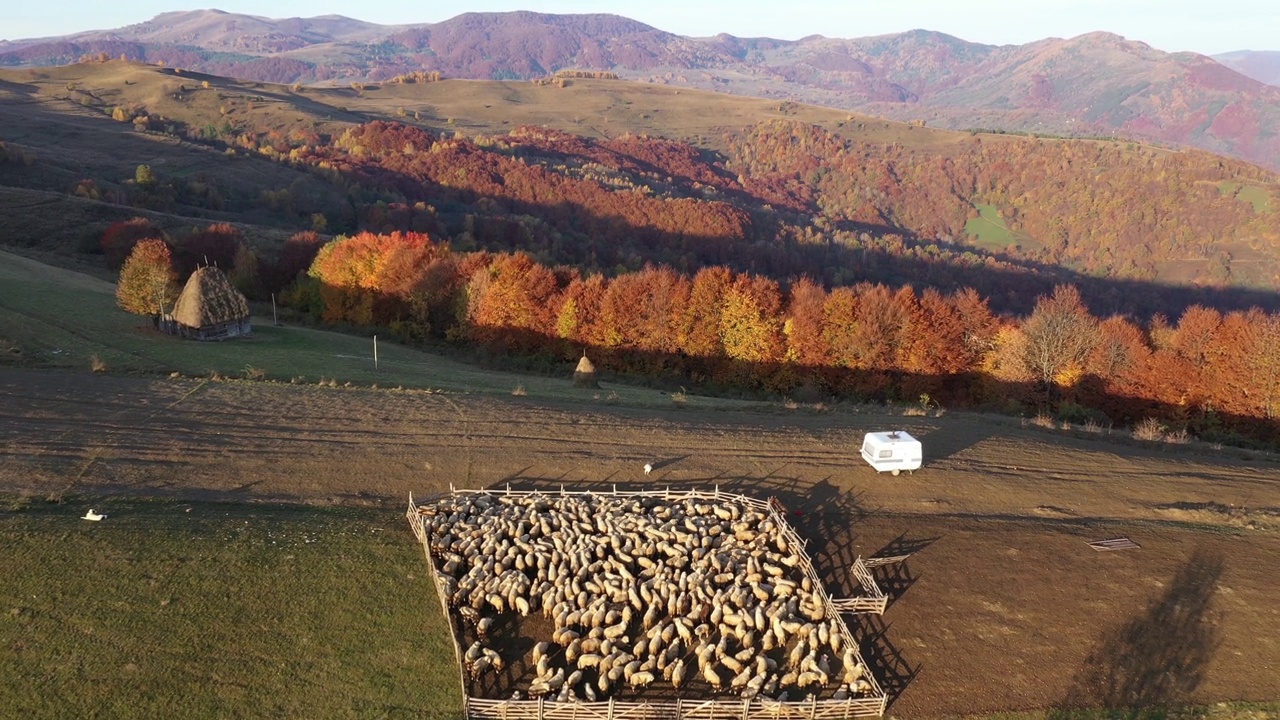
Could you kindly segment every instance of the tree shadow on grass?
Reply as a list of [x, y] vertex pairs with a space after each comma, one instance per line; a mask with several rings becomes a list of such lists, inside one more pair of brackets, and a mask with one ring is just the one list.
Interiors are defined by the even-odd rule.
[[1224, 560], [1220, 553], [1200, 549], [1181, 567], [1163, 595], [1155, 600], [1144, 612], [1106, 633], [1090, 653], [1065, 696], [1048, 714], [1049, 720], [1072, 720], [1101, 716], [1125, 720], [1159, 720], [1185, 707], [1204, 678], [1204, 672], [1220, 641], [1218, 618], [1213, 608], [1213, 596], [1224, 569]]

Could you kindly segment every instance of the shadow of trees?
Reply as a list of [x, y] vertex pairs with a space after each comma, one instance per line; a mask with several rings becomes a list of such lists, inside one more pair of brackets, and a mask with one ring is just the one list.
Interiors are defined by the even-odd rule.
[[1221, 639], [1212, 599], [1224, 569], [1224, 559], [1220, 553], [1199, 549], [1179, 570], [1163, 594], [1141, 613], [1104, 634], [1089, 654], [1062, 701], [1047, 715], [1052, 720], [1071, 720], [1097, 717], [1100, 707], [1108, 717], [1135, 720], [1163, 718], [1171, 711], [1185, 705], [1203, 680], [1205, 670]]

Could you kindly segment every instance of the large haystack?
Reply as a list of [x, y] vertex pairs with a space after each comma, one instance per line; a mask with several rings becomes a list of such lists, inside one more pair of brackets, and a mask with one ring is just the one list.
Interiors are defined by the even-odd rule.
[[249, 334], [251, 330], [247, 300], [232, 284], [225, 274], [216, 267], [208, 266], [197, 269], [190, 277], [176, 303], [173, 312], [166, 317], [162, 325], [166, 331], [184, 337], [205, 340], [226, 338]]
[[573, 379], [574, 385], [578, 387], [598, 388], [599, 387], [594, 366], [584, 352], [574, 372]]

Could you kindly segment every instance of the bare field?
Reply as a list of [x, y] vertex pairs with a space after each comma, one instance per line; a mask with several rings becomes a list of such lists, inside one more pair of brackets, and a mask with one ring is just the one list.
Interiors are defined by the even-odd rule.
[[[834, 594], [849, 592], [848, 564], [858, 555], [917, 550], [886, 582], [895, 600], [884, 617], [863, 619], [869, 654], [880, 659], [878, 675], [895, 695], [893, 715], [934, 716], [1051, 708], [1066, 704], [1262, 702], [1280, 698], [1280, 583], [1274, 575], [1280, 553], [1274, 522], [1280, 503], [1280, 467], [1268, 460], [1196, 454], [1048, 434], [998, 418], [958, 413], [930, 419], [841, 410], [825, 414], [614, 408], [471, 395], [101, 376], [55, 371], [2, 369], [0, 373], [0, 489], [42, 497], [69, 494], [139, 494], [201, 499], [362, 504], [399, 512], [410, 492], [420, 495], [458, 487], [523, 486], [559, 487], [710, 486], [783, 499]], [[900, 426], [925, 439], [926, 467], [911, 476], [877, 475], [856, 456], [861, 432]], [[1142, 549], [1099, 554], [1086, 541], [1131, 536]], [[659, 466], [648, 479], [640, 468], [646, 461]]]

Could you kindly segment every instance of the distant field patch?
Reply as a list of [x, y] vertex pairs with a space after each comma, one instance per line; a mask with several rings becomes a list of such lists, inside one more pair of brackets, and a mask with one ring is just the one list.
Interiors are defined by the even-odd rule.
[[977, 245], [988, 249], [1003, 250], [1013, 245], [1020, 245], [1024, 247], [1039, 245], [1035, 240], [1026, 234], [1013, 231], [1009, 228], [995, 206], [984, 204], [974, 204], [980, 215], [967, 221], [965, 228], [966, 236], [977, 238]]
[[1257, 213], [1262, 213], [1268, 210], [1270, 203], [1270, 193], [1266, 188], [1229, 181], [1223, 181], [1218, 184], [1219, 191], [1224, 195], [1233, 197], [1239, 201], [1251, 204]]
[[[416, 717], [459, 717], [461, 709], [459, 682], [449, 638], [420, 550], [406, 530], [400, 511], [262, 506], [78, 497], [61, 504], [0, 494], [0, 645], [0, 700], [13, 717]], [[78, 519], [89, 506], [108, 517], [98, 523]]]

